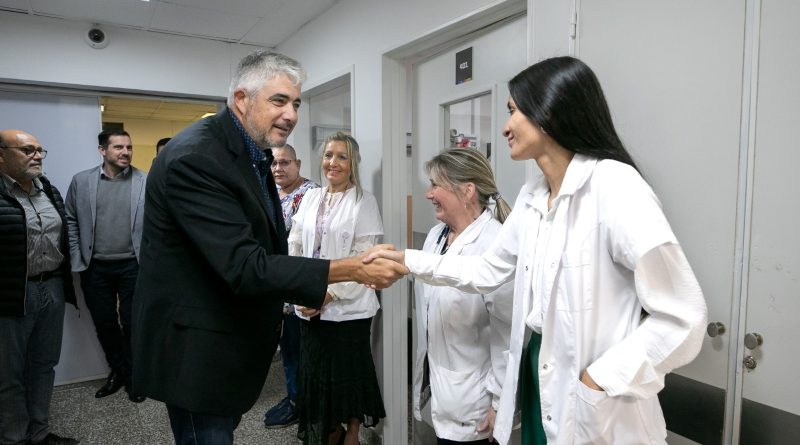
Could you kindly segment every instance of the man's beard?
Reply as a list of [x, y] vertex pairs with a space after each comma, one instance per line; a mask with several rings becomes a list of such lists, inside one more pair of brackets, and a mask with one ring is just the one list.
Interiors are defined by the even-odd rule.
[[245, 119], [249, 128], [252, 133], [248, 133], [258, 146], [262, 149], [269, 149], [281, 147], [285, 145], [285, 139], [282, 141], [274, 141], [269, 138], [269, 128], [264, 131], [260, 130], [252, 118], [251, 119], [252, 114], [249, 112]]

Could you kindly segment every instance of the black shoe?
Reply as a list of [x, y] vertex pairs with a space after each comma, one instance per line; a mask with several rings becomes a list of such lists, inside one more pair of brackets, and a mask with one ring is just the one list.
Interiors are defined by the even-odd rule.
[[126, 387], [126, 391], [128, 396], [128, 399], [132, 402], [137, 403], [141, 403], [146, 400], [146, 397], [135, 393], [130, 390], [129, 391], [129, 387]]
[[269, 429], [278, 428], [283, 428], [294, 424], [299, 421], [299, 413], [297, 413], [294, 402], [293, 402], [287, 397], [265, 413], [264, 421], [265, 427]]
[[121, 372], [116, 371], [112, 371], [108, 376], [105, 384], [96, 392], [95, 397], [98, 398], [102, 398], [113, 394], [117, 392], [124, 384], [124, 379]]
[[31, 445], [77, 445], [80, 441], [76, 439], [71, 438], [61, 437], [53, 433], [49, 433], [42, 441], [36, 442], [30, 442]]

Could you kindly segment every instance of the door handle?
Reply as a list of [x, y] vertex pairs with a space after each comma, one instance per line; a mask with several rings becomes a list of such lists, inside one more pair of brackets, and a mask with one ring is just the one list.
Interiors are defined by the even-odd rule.
[[745, 336], [744, 343], [747, 349], [753, 350], [757, 348], [763, 344], [763, 338], [760, 334], [756, 333], [748, 333]]
[[713, 338], [722, 335], [726, 332], [726, 328], [724, 324], [720, 322], [712, 322], [707, 325], [707, 333], [709, 337]]

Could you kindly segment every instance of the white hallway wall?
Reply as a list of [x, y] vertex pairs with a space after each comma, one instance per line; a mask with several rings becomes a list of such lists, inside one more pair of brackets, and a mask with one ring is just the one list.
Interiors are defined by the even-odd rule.
[[90, 24], [5, 12], [0, 15], [0, 52], [7, 63], [0, 64], [0, 82], [16, 82], [74, 87], [108, 91], [122, 90], [128, 92], [159, 93], [169, 96], [192, 96], [218, 99], [226, 96], [231, 73], [241, 57], [257, 47], [104, 26], [109, 38], [109, 46], [99, 50], [91, 48], [84, 42], [83, 36]]
[[310, 85], [354, 65], [354, 89], [353, 120], [357, 139], [362, 149], [361, 176], [363, 186], [377, 195], [380, 200], [382, 151], [381, 74], [382, 54], [445, 24], [488, 5], [501, 2], [482, 0], [438, 0], [434, 2], [422, 0], [412, 0], [401, 2], [386, 0], [342, 0], [334, 5], [326, 14], [304, 26], [301, 30], [279, 46], [278, 50], [299, 60], [307, 68]]

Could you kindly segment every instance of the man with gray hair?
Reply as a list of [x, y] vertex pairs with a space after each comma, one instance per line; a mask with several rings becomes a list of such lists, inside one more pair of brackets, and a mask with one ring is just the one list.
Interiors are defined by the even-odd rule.
[[403, 266], [388, 262], [364, 264], [358, 256], [334, 261], [288, 256], [286, 232], [274, 179], [270, 171], [271, 148], [283, 146], [296, 123], [304, 71], [295, 60], [279, 54], [257, 51], [242, 59], [232, 80], [226, 109], [183, 130], [170, 141], [170, 148], [155, 158], [147, 184], [140, 270], [134, 302], [133, 325], [134, 389], [142, 395], [165, 402], [176, 444], [230, 444], [242, 414], [251, 408], [260, 394], [280, 336], [283, 301], [320, 309], [327, 302], [326, 291], [328, 282], [356, 281], [383, 289], [407, 272]]

